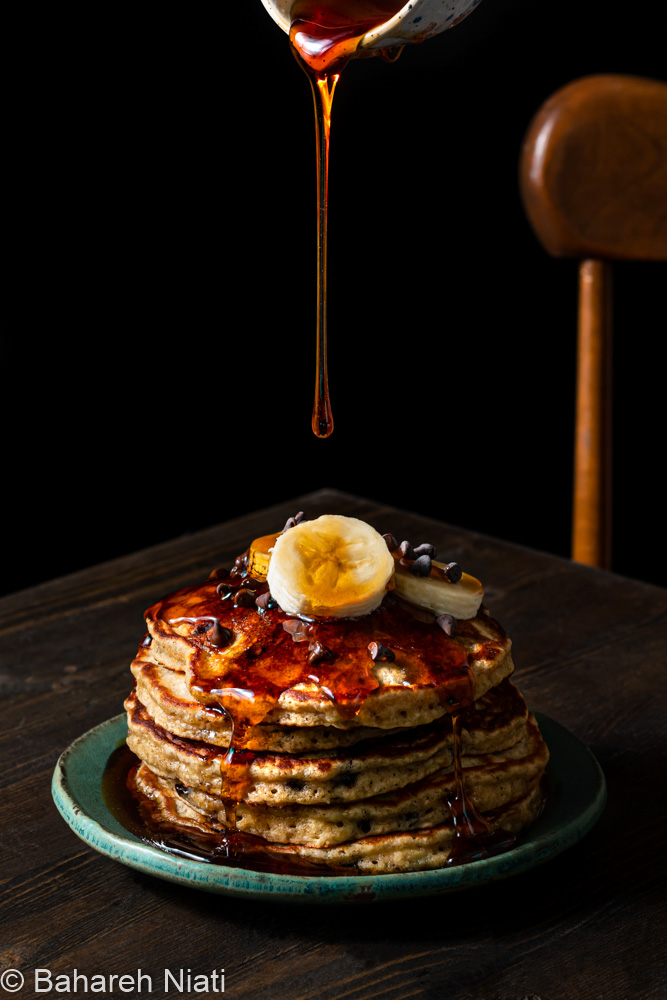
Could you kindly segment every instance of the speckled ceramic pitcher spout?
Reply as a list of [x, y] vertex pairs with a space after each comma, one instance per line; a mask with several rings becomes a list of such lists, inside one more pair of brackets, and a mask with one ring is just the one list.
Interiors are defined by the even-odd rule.
[[[366, 33], [358, 44], [360, 49], [376, 49], [391, 48], [415, 42], [420, 42], [458, 24], [477, 6], [480, 0], [408, 0], [401, 10], [384, 22]], [[285, 32], [289, 32], [290, 24], [290, 11], [294, 0], [262, 0], [263, 4], [276, 22]]]

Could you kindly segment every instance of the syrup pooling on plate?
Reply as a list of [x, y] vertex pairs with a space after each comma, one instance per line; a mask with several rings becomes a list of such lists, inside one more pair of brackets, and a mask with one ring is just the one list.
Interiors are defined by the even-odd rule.
[[328, 178], [331, 114], [334, 92], [342, 69], [357, 52], [360, 41], [366, 33], [384, 23], [406, 5], [400, 0], [295, 0], [290, 11], [290, 41], [294, 55], [308, 76], [313, 94], [316, 124], [317, 164], [317, 314], [315, 397], [312, 418], [312, 429], [316, 436], [323, 438], [330, 436], [334, 427], [329, 390], [327, 348], [327, 264], [328, 242]]
[[[333, 869], [293, 856], [280, 856], [261, 838], [231, 830], [223, 836], [208, 834], [193, 827], [189, 829], [178, 823], [156, 822], [151, 815], [150, 802], [138, 798], [133, 785], [133, 778], [139, 764], [138, 758], [125, 744], [111, 753], [102, 776], [102, 798], [110, 813], [131, 833], [149, 845], [188, 861], [202, 862], [277, 874], [305, 876], [349, 874], [349, 871]], [[182, 794], [187, 795], [187, 789], [182, 789]]]

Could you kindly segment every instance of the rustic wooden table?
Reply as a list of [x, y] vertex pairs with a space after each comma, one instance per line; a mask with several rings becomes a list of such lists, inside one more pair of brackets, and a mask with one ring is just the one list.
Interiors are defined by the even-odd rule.
[[[164, 988], [164, 969], [191, 969], [194, 976], [225, 968], [225, 995], [236, 1000], [372, 1000], [417, 997], [435, 1000], [538, 1000], [658, 998], [667, 996], [667, 975], [659, 941], [665, 941], [664, 845], [665, 674], [667, 591], [464, 531], [380, 504], [332, 491], [318, 492], [6, 598], [0, 605], [2, 650], [2, 912], [0, 970], [22, 970], [27, 982], [17, 996], [33, 996], [33, 969], [97, 975], [149, 973], [157, 996], [205, 995]], [[87, 849], [62, 821], [50, 799], [50, 777], [59, 754], [75, 737], [119, 711], [130, 686], [129, 663], [143, 632], [142, 611], [164, 593], [199, 580], [243, 550], [252, 538], [277, 529], [299, 508], [313, 516], [332, 511], [359, 516], [401, 538], [428, 540], [486, 583], [487, 604], [513, 637], [518, 682], [530, 705], [559, 721], [593, 749], [606, 774], [609, 800], [601, 821], [578, 845], [533, 871], [484, 887], [444, 896], [391, 903], [323, 907], [237, 900], [186, 889], [133, 872]], [[0, 990], [19, 981], [0, 978]]]

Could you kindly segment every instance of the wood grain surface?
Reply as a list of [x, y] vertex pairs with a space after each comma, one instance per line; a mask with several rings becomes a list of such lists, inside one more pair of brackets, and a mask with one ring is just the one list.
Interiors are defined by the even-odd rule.
[[[60, 973], [152, 975], [155, 996], [216, 995], [163, 989], [163, 970], [184, 968], [201, 975], [225, 968], [225, 995], [236, 1000], [399, 1000], [410, 997], [438, 1000], [538, 1000], [658, 998], [667, 995], [667, 978], [659, 944], [665, 939], [664, 846], [665, 681], [667, 594], [663, 590], [465, 531], [391, 507], [332, 491], [320, 491], [9, 597], [0, 604], [2, 751], [2, 907], [0, 969], [23, 969], [29, 984], [14, 996], [32, 996], [32, 971], [36, 966]], [[485, 581], [487, 605], [514, 637], [516, 679], [531, 706], [559, 721], [592, 748], [607, 775], [609, 798], [602, 820], [577, 846], [537, 869], [502, 882], [452, 895], [397, 903], [323, 907], [233, 900], [171, 885], [124, 868], [86, 848], [62, 821], [50, 799], [50, 778], [59, 753], [76, 737], [119, 711], [130, 686], [129, 662], [143, 633], [143, 609], [166, 592], [196, 582], [243, 550], [252, 538], [281, 527], [287, 516], [303, 508], [310, 517], [326, 512], [352, 513], [401, 538], [432, 541], [439, 551]]]

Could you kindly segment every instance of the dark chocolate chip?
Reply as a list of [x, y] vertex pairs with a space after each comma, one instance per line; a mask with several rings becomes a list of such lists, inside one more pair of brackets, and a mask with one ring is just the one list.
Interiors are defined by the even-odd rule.
[[412, 546], [409, 541], [404, 540], [400, 543], [399, 550], [403, 558], [411, 559], [415, 558], [414, 550]]
[[436, 549], [432, 544], [428, 543], [423, 543], [413, 549], [416, 556], [426, 555], [433, 559], [436, 557]]
[[450, 562], [445, 566], [443, 571], [448, 580], [452, 583], [458, 582], [462, 576], [462, 571], [460, 565], [455, 562]]
[[228, 575], [231, 577], [245, 576], [247, 573], [247, 569], [249, 558], [248, 552], [247, 551], [236, 558], [230, 574]]
[[179, 782], [175, 782], [175, 789], [180, 796], [185, 796], [189, 795], [190, 789]]
[[350, 788], [354, 786], [357, 782], [358, 778], [358, 774], [351, 772], [345, 772], [336, 779], [336, 783], [344, 786]]
[[297, 791], [301, 791], [305, 786], [305, 781], [298, 779], [288, 779], [285, 783], [285, 787], [290, 790]]
[[374, 661], [384, 661], [395, 662], [395, 654], [392, 650], [380, 643], [373, 640], [368, 646], [368, 650], [371, 656]]
[[307, 623], [297, 619], [289, 619], [283, 622], [283, 629], [291, 635], [294, 642], [301, 642], [308, 639], [309, 626]]
[[272, 597], [268, 589], [255, 598], [255, 603], [257, 607], [264, 611], [273, 609], [278, 607], [277, 601]]
[[357, 826], [358, 830], [362, 833], [369, 833], [371, 828], [371, 824], [370, 820], [361, 820], [357, 822]]
[[447, 635], [452, 636], [456, 632], [457, 622], [453, 615], [447, 614], [442, 614], [435, 620], [438, 625]]
[[148, 648], [152, 642], [152, 638], [150, 634], [146, 633], [142, 640], [140, 645], [144, 648]]
[[216, 592], [222, 600], [226, 599], [232, 593], [233, 589], [228, 583], [220, 582], [216, 588]]
[[237, 591], [234, 598], [234, 605], [237, 607], [253, 607], [255, 604], [255, 595], [253, 591], [244, 587]]
[[308, 660], [311, 664], [324, 661], [331, 661], [335, 659], [335, 654], [328, 648], [318, 641], [314, 641], [309, 645]]
[[288, 518], [282, 531], [281, 534], [300, 523], [304, 520], [304, 512], [300, 511], [294, 516]]
[[224, 568], [215, 568], [209, 575], [208, 580], [214, 580], [229, 576], [228, 570]]
[[382, 535], [382, 536], [385, 541], [390, 552], [392, 552], [398, 548], [398, 542], [394, 535], [390, 533], [386, 533]]
[[256, 658], [262, 654], [264, 646], [259, 642], [252, 645], [247, 651], [247, 656], [251, 658]]
[[223, 647], [227, 646], [232, 642], [233, 634], [231, 630], [221, 625], [219, 621], [215, 619], [207, 635], [207, 639], [210, 644], [217, 647]]
[[410, 573], [416, 576], [423, 577], [429, 576], [431, 572], [431, 559], [428, 555], [424, 554], [414, 560], [408, 568]]

